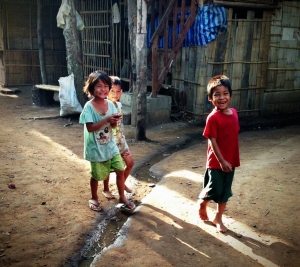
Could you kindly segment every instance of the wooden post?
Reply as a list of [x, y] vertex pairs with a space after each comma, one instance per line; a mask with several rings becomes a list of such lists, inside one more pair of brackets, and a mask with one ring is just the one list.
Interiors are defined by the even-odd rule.
[[136, 89], [134, 92], [134, 99], [137, 99], [137, 113], [136, 136], [136, 141], [146, 140], [146, 130], [147, 108], [147, 73], [147, 50], [146, 37], [147, 29], [146, 31], [147, 8], [147, 3], [143, 0], [137, 0], [137, 22], [136, 45], [136, 66], [137, 72]]
[[[136, 92], [136, 79], [137, 75], [136, 62], [136, 51], [135, 47], [136, 39], [136, 34], [137, 26], [136, 28], [137, 20], [136, 22], [137, 14], [137, 1], [135, 0], [129, 0], [128, 3], [128, 19], [129, 35], [130, 43], [131, 65], [131, 78], [132, 92]], [[137, 115], [137, 111], [136, 98], [132, 97], [131, 116], [131, 126], [136, 126]]]
[[38, 42], [39, 56], [40, 68], [42, 83], [44, 84], [48, 84], [46, 68], [45, 64], [44, 49], [43, 29], [42, 26], [42, 7], [41, 0], [37, 0], [37, 30]]
[[63, 36], [64, 34], [66, 44], [67, 60], [67, 67], [69, 76], [72, 72], [74, 75], [74, 82], [78, 100], [83, 107], [88, 98], [84, 94], [82, 89], [84, 84], [83, 77], [83, 73], [81, 57], [81, 45], [80, 34], [76, 27], [76, 13], [74, 0], [65, 0], [67, 1], [62, 0], [62, 3], [67, 3], [71, 8], [70, 13], [66, 16], [64, 16], [65, 20], [65, 27], [63, 31]]

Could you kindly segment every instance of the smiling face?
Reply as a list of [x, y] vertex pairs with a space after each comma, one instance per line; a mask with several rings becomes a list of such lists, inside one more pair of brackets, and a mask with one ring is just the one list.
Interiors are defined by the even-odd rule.
[[108, 97], [108, 99], [115, 103], [120, 99], [122, 94], [122, 90], [120, 85], [116, 85], [114, 84], [109, 92]]
[[223, 85], [217, 85], [213, 90], [212, 97], [208, 96], [209, 101], [211, 101], [214, 106], [219, 110], [223, 112], [226, 112], [228, 109], [230, 102], [231, 97], [228, 88]]
[[98, 80], [98, 81], [95, 85], [93, 95], [95, 98], [99, 98], [104, 99], [108, 96], [109, 90], [109, 85], [100, 80]]

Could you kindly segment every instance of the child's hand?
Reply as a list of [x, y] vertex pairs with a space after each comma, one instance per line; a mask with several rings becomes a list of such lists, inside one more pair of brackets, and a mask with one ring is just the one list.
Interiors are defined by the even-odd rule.
[[220, 165], [223, 171], [226, 172], [231, 172], [232, 171], [232, 167], [230, 163], [225, 160], [222, 162], [220, 162]]
[[122, 114], [118, 113], [114, 114], [113, 115], [113, 116], [116, 120], [117, 118], [117, 121], [121, 120], [122, 116]]
[[111, 124], [116, 124], [120, 119], [121, 121], [122, 115], [118, 113], [117, 113], [115, 114], [113, 114], [107, 117], [107, 122]]

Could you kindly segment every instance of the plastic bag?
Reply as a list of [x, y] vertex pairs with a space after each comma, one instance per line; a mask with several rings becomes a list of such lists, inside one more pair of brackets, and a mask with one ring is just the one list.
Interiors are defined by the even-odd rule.
[[65, 28], [65, 24], [64, 15], [68, 16], [70, 12], [71, 8], [68, 4], [64, 3], [60, 6], [56, 19], [57, 19], [57, 27], [64, 29]]
[[77, 29], [81, 31], [82, 30], [84, 29], [84, 23], [81, 17], [77, 11], [76, 12], [76, 23]]
[[64, 29], [65, 25], [65, 23], [62, 10], [62, 5], [59, 9], [56, 19], [57, 19], [57, 27]]
[[72, 74], [66, 77], [60, 77], [58, 81], [60, 86], [59, 90], [60, 110], [60, 116], [64, 116], [81, 113], [82, 111], [82, 107], [79, 102], [77, 98], [74, 82], [74, 75], [72, 72]]

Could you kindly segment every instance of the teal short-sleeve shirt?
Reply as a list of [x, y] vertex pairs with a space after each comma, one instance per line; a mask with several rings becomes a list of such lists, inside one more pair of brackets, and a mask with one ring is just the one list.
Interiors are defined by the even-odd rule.
[[119, 153], [119, 150], [115, 142], [113, 135], [112, 128], [109, 123], [105, 125], [101, 128], [96, 131], [92, 132], [88, 132], [86, 125], [86, 123], [96, 123], [104, 119], [112, 114], [117, 113], [117, 109], [111, 101], [107, 100], [108, 104], [108, 110], [104, 116], [100, 115], [95, 109], [91, 103], [92, 99], [85, 104], [85, 105], [79, 119], [79, 123], [84, 124], [84, 158], [91, 162], [103, 162], [109, 160]]

